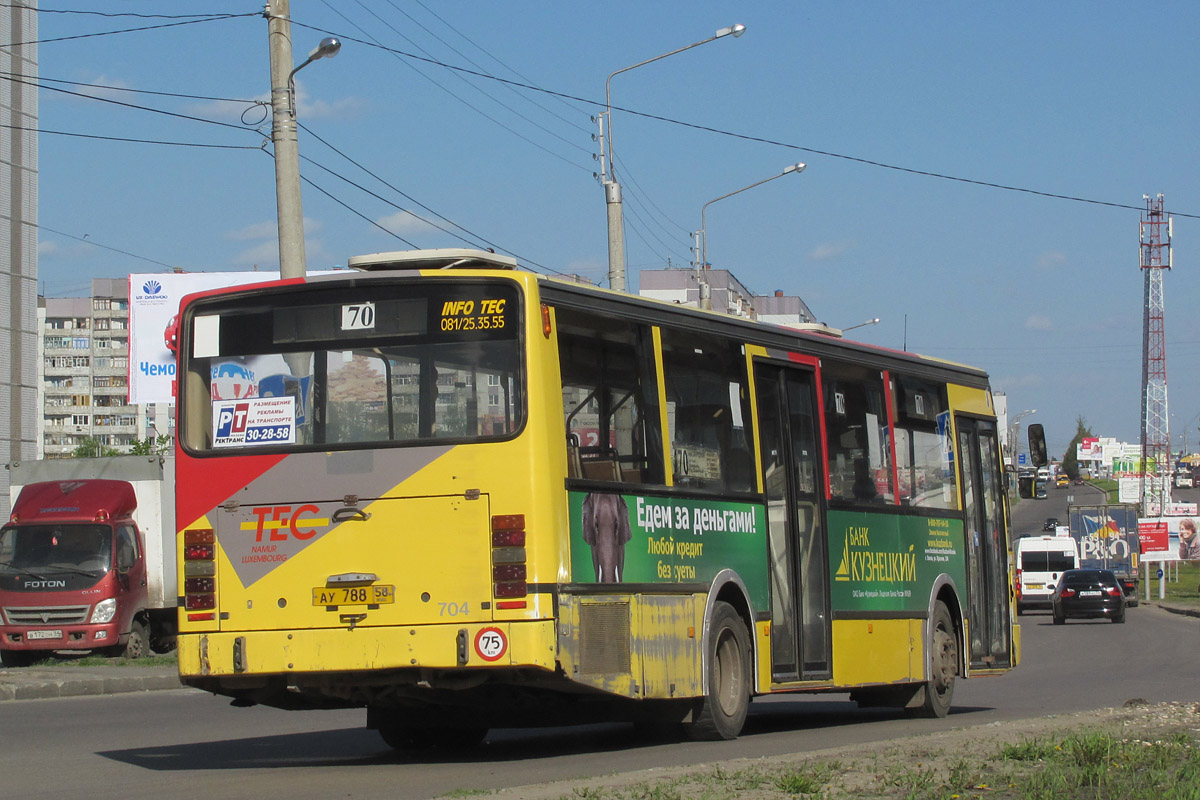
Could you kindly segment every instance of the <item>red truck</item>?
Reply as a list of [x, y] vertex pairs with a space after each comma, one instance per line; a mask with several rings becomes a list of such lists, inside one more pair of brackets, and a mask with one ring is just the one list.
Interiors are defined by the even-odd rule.
[[109, 458], [29, 462], [11, 465], [14, 500], [10, 520], [0, 531], [0, 662], [7, 667], [26, 666], [56, 651], [93, 650], [133, 658], [173, 648], [176, 623], [172, 503], [173, 471], [158, 457], [122, 456]]

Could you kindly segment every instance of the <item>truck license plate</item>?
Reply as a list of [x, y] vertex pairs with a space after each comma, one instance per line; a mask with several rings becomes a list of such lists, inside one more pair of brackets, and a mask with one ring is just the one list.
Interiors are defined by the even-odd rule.
[[36, 640], [59, 639], [63, 638], [63, 631], [60, 629], [54, 629], [50, 630], [31, 630], [26, 633], [26, 638], [30, 640]]
[[317, 587], [313, 589], [313, 606], [367, 605], [390, 604], [395, 602], [394, 585], [369, 585], [367, 586], [341, 587]]
[[1044, 585], [1040, 583], [1031, 583], [1027, 585], [1027, 589], [1032, 590], [1039, 590], [1044, 588]]

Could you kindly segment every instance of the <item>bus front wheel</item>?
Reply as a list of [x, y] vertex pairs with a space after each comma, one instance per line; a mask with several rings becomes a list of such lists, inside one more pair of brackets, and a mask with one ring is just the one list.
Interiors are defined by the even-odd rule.
[[686, 727], [688, 737], [695, 740], [727, 740], [736, 738], [742, 730], [747, 714], [750, 700], [751, 680], [749, 635], [740, 617], [730, 604], [718, 601], [714, 606], [712, 621], [705, 642], [707, 689], [692, 720]]
[[947, 606], [940, 600], [935, 603], [930, 629], [930, 675], [923, 687], [923, 703], [909, 710], [917, 717], [942, 718], [947, 715], [951, 707], [958, 668], [958, 638], [953, 619]]

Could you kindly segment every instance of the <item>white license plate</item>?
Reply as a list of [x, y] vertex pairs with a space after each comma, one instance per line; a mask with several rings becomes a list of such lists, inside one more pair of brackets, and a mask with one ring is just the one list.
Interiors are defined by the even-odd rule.
[[63, 632], [59, 629], [52, 630], [31, 630], [26, 633], [26, 638], [30, 640], [63, 639]]
[[1088, 597], [1096, 597], [1101, 596], [1102, 593], [1099, 591], [1081, 591], [1079, 596]]

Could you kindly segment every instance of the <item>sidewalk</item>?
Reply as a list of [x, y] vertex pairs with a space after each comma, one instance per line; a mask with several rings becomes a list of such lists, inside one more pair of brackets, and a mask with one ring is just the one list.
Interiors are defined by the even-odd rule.
[[40, 699], [63, 697], [93, 696], [142, 691], [181, 688], [176, 666], [140, 667], [136, 666], [36, 667], [27, 668], [0, 668], [0, 701]]
[[[93, 696], [133, 692], [182, 688], [175, 666], [142, 667], [132, 666], [63, 667], [0, 668], [0, 701], [40, 699], [64, 697]], [[1142, 600], [1143, 605], [1155, 606], [1172, 613], [1200, 618], [1200, 608], [1168, 605], [1154, 600], [1148, 601]]]

